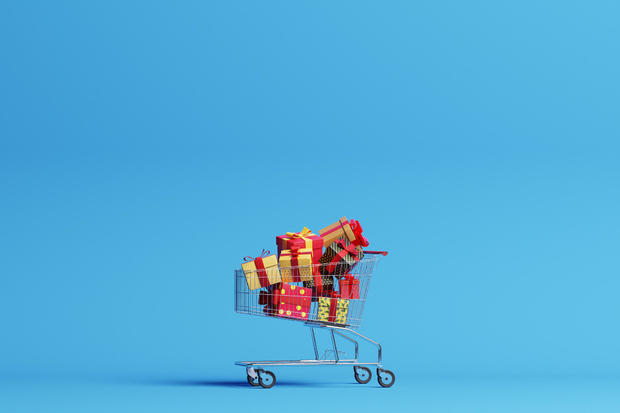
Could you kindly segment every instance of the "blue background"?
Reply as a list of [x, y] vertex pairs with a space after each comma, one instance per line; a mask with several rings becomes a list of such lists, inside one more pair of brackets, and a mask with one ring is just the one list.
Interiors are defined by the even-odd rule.
[[[558, 1], [276, 2], [124, 1], [66, 2], [6, 1], [0, 5], [0, 260], [1, 380], [0, 402], [12, 410], [197, 410], [216, 405], [272, 409], [275, 401], [295, 403], [322, 395], [324, 403], [372, 409], [406, 404], [421, 411], [618, 411], [620, 399], [614, 392], [620, 372], [618, 237], [620, 233], [619, 11], [617, 1]], [[233, 311], [232, 272], [244, 257], [274, 246], [274, 235], [308, 226], [316, 231], [343, 215], [361, 220], [372, 247], [391, 252], [375, 273], [360, 331], [383, 342], [385, 365], [398, 375], [392, 390], [353, 384], [350, 369], [276, 369], [280, 385], [269, 392], [250, 390], [235, 360], [312, 356], [308, 332], [295, 323], [237, 315]]]

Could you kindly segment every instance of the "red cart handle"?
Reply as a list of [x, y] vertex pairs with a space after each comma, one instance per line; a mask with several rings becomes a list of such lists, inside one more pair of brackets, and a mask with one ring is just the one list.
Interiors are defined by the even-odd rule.
[[387, 257], [388, 253], [387, 251], [369, 251], [363, 250], [364, 254], [380, 254]]

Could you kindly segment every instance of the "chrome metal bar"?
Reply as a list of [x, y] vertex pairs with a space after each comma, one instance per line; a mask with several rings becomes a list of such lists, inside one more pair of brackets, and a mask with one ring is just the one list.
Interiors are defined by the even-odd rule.
[[319, 355], [316, 340], [314, 329], [313, 327], [310, 327], [313, 345], [315, 356], [316, 360], [319, 360]]
[[334, 334], [334, 329], [330, 330], [331, 334], [332, 343], [334, 352], [334, 356], [337, 362], [339, 359], [339, 357], [336, 342]]
[[357, 341], [336, 330], [331, 330], [340, 336], [354, 343], [355, 345], [355, 359], [356, 361], [359, 357], [359, 345]]
[[363, 339], [377, 346], [378, 350], [378, 364], [381, 365], [382, 361], [382, 349], [381, 345], [377, 342], [349, 328], [343, 327], [330, 326], [327, 328], [333, 329], [337, 329], [347, 331], [358, 336]]
[[341, 360], [297, 360], [267, 361], [257, 362], [251, 361], [234, 363], [237, 365], [246, 367], [251, 366], [255, 367], [260, 366], [290, 366], [303, 365], [307, 366], [316, 365], [358, 365], [381, 366], [376, 362], [360, 362], [356, 360], [343, 359]]

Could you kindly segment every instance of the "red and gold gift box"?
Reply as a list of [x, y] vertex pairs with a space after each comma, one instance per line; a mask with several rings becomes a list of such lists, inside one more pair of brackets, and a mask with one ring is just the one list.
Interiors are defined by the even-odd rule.
[[277, 259], [276, 255], [268, 255], [270, 251], [264, 250], [260, 257], [254, 258], [248, 256], [243, 259], [247, 262], [242, 263], [242, 267], [249, 289], [253, 290], [268, 286], [282, 281]]
[[286, 249], [281, 251], [279, 258], [280, 270], [281, 268], [282, 281], [287, 282], [298, 282], [311, 280], [313, 271], [312, 268], [312, 249], [308, 248], [303, 248], [299, 249]]
[[339, 288], [341, 297], [345, 299], [360, 299], [360, 280], [355, 278], [352, 274], [347, 274], [339, 280]]
[[319, 297], [317, 312], [317, 321], [341, 324], [346, 324], [349, 305], [349, 300], [341, 298], [339, 294], [334, 292], [330, 297]]
[[363, 252], [354, 245], [350, 243], [345, 239], [341, 238], [329, 245], [328, 246], [324, 254], [320, 259], [321, 266], [319, 271], [323, 274], [343, 275], [348, 273], [352, 269], [355, 264], [363, 258]]
[[286, 234], [277, 236], [276, 241], [279, 256], [283, 250], [298, 248], [297, 249], [311, 248], [312, 252], [312, 262], [317, 265], [322, 254], [324, 245], [323, 238], [311, 232], [308, 228], [304, 227], [302, 231], [298, 232], [287, 232]]
[[275, 315], [282, 317], [292, 318], [306, 320], [308, 319], [311, 305], [312, 292], [310, 289], [293, 285], [287, 283], [283, 283], [278, 293], [274, 297], [277, 301], [277, 311]]
[[320, 230], [319, 231], [319, 235], [323, 238], [325, 247], [342, 238], [346, 239], [350, 243], [356, 246], [357, 249], [361, 252], [363, 247], [369, 246], [368, 240], [362, 235], [363, 229], [357, 220], [348, 220], [344, 216], [340, 220]]

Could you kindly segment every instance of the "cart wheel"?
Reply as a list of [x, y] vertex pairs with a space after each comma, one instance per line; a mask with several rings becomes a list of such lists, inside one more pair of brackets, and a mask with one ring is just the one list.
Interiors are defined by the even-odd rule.
[[276, 379], [275, 374], [270, 371], [264, 370], [260, 370], [258, 374], [259, 374], [258, 381], [261, 387], [266, 388], [270, 388], [274, 386], [276, 382]]
[[372, 374], [370, 369], [362, 366], [354, 366], [354, 372], [356, 381], [361, 384], [365, 384], [369, 382], [372, 378]]
[[249, 375], [247, 375], [247, 379], [248, 383], [252, 386], [259, 386], [259, 380], [258, 376], [255, 378], [253, 378]]
[[380, 385], [385, 388], [391, 387], [394, 384], [395, 380], [395, 376], [393, 372], [389, 370], [385, 370], [380, 368], [377, 368], [377, 378]]

